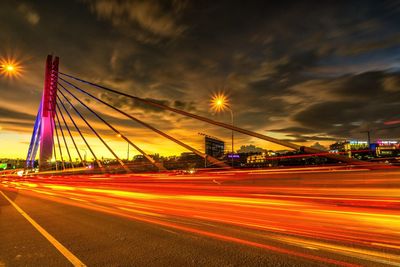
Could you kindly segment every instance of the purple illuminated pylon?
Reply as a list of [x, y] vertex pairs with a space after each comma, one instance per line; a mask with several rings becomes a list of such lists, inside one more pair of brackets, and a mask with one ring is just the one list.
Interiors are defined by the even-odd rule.
[[57, 57], [53, 58], [50, 54], [46, 59], [45, 79], [43, 93], [41, 102], [40, 133], [40, 147], [39, 166], [39, 170], [47, 170], [50, 166], [50, 162], [52, 158], [54, 142], [53, 139], [54, 128], [55, 108], [57, 89], [58, 72], [59, 58]]
[[36, 156], [39, 145], [40, 136], [40, 132], [41, 128], [40, 129], [41, 121], [41, 113], [42, 107], [40, 102], [40, 104], [39, 109], [37, 114], [33, 131], [27, 156], [26, 161], [25, 168], [28, 169], [33, 169]]

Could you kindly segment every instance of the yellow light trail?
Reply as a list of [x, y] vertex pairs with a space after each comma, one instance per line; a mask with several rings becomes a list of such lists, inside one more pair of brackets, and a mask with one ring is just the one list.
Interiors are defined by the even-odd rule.
[[[172, 173], [117, 175], [80, 175], [68, 176], [56, 175], [49, 179], [45, 176], [27, 177], [22, 181], [12, 177], [3, 179], [1, 184], [8, 190], [13, 190], [50, 200], [155, 224], [165, 227], [206, 236], [212, 238], [260, 248], [324, 263], [329, 263], [344, 266], [355, 266], [352, 261], [344, 262], [343, 257], [355, 258], [374, 264], [400, 265], [400, 211], [400, 170], [368, 171], [369, 183], [361, 183], [358, 178], [366, 176], [366, 170], [335, 173], [324, 172], [302, 174], [301, 179], [299, 174], [283, 172], [279, 173], [254, 172], [250, 170], [235, 172], [203, 172], [185, 176]], [[309, 254], [302, 250], [290, 249], [269, 245], [268, 240], [309, 249]], [[325, 251], [337, 256], [330, 258], [318, 255], [319, 251]], [[220, 183], [213, 183], [216, 178]]]

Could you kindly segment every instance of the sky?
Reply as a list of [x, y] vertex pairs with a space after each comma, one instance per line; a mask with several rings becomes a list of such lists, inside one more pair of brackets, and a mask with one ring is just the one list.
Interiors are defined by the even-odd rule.
[[[2, 0], [0, 4], [0, 58], [15, 58], [24, 70], [18, 78], [0, 77], [0, 157], [25, 157], [42, 93], [45, 57], [50, 53], [60, 57], [60, 71], [144, 98], [154, 99], [168, 105], [227, 123], [231, 120], [229, 112], [216, 113], [210, 109], [210, 97], [217, 92], [224, 92], [234, 113], [234, 125], [278, 138], [305, 145], [320, 144], [327, 145], [335, 140], [366, 139], [366, 130], [371, 130], [371, 139], [399, 139], [400, 127], [388, 129], [388, 122], [400, 120], [400, 5], [398, 1], [200, 1], [175, 0], [169, 1], [143, 0], [109, 1], [105, 0], [25, 1]], [[230, 132], [96, 89], [84, 87], [98, 97], [189, 144], [200, 150], [204, 149], [202, 132], [229, 141]], [[186, 150], [85, 97], [80, 96], [86, 103], [99, 112], [146, 152], [167, 155], [178, 154]], [[126, 155], [127, 145], [92, 117], [93, 124], [122, 158]], [[245, 144], [251, 144], [267, 149], [283, 149], [275, 144], [235, 134], [236, 149]], [[107, 157], [111, 156], [95, 138], [88, 138], [98, 153]], [[79, 122], [85, 134], [91, 135], [90, 130]], [[80, 142], [79, 147], [86, 153], [85, 147]]]

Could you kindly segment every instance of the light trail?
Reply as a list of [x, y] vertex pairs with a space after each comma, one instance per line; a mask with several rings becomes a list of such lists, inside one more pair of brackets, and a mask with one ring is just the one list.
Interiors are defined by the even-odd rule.
[[[109, 175], [39, 176], [19, 178], [13, 177], [3, 178], [1, 185], [9, 190], [19, 190], [19, 192], [66, 204], [108, 213], [217, 239], [265, 249], [314, 261], [343, 266], [355, 266], [358, 260], [371, 264], [400, 265], [400, 192], [400, 171], [395, 169], [380, 171], [353, 170], [337, 172], [333, 171], [329, 172], [317, 168], [309, 172], [290, 172], [240, 171], [202, 172], [192, 175], [182, 175], [174, 173]], [[332, 258], [321, 256], [320, 251], [329, 252]], [[282, 244], [289, 245], [291, 249], [283, 248]], [[306, 254], [301, 248], [310, 250]], [[217, 180], [219, 185], [212, 181]]]

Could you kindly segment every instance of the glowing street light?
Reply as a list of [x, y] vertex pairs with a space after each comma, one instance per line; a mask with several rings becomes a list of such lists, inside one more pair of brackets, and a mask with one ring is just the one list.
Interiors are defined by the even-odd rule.
[[[233, 110], [232, 110], [228, 100], [227, 96], [222, 93], [217, 93], [212, 96], [211, 103], [210, 102], [211, 107], [214, 111], [219, 112], [227, 110], [229, 110], [231, 115], [231, 123], [233, 127], [234, 125], [234, 119]], [[234, 149], [234, 132], [232, 129], [232, 135], [231, 133], [232, 141], [231, 148], [232, 156], [231, 154], [232, 160], [232, 168], [234, 164], [234, 157], [233, 159]]]
[[226, 96], [222, 93], [218, 93], [214, 95], [213, 96], [211, 100], [211, 105], [212, 109], [218, 112], [222, 111], [228, 108], [229, 108], [229, 101]]
[[0, 59], [0, 74], [5, 76], [9, 78], [21, 76], [22, 68], [18, 62], [14, 60], [10, 59]]
[[5, 70], [8, 72], [13, 72], [15, 69], [16, 68], [12, 65], [5, 65]]

